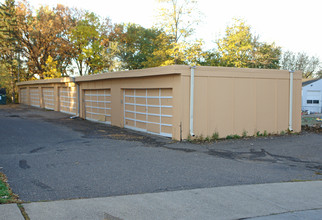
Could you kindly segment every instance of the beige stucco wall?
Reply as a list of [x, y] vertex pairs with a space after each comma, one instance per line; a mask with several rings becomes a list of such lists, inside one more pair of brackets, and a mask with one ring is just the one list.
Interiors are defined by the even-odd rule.
[[[217, 67], [196, 67], [195, 71], [194, 110], [194, 133], [203, 137], [210, 136], [216, 132], [222, 137], [235, 134], [241, 135], [245, 130], [248, 135], [253, 135], [257, 132], [278, 133], [288, 130], [289, 114], [289, 72], [278, 70], [244, 69]], [[176, 65], [174, 66], [160, 67], [141, 70], [127, 71], [79, 77], [74, 78], [76, 83], [72, 83], [73, 79], [68, 78], [23, 82], [18, 84], [19, 88], [23, 88], [38, 87], [40, 92], [43, 87], [54, 87], [55, 103], [55, 110], [59, 112], [59, 87], [71, 86], [75, 90], [77, 83], [80, 87], [80, 117], [85, 117], [84, 111], [84, 94], [86, 89], [110, 89], [111, 95], [111, 124], [116, 126], [123, 127], [123, 110], [123, 89], [154, 89], [159, 88], [172, 89], [173, 102], [172, 133], [172, 139], [188, 138], [190, 122], [189, 118], [190, 110], [190, 66]], [[299, 132], [301, 128], [301, 73], [297, 71], [294, 75], [293, 106], [293, 130]], [[40, 107], [44, 107], [41, 94]], [[30, 97], [26, 97], [28, 101], [30, 105]]]
[[[244, 69], [216, 67], [198, 67], [195, 69], [194, 122], [194, 135], [211, 136], [216, 132], [223, 138], [229, 135], [242, 135], [244, 131], [251, 136], [258, 132], [262, 133], [266, 132], [275, 134], [288, 130], [289, 118], [289, 72], [280, 70]], [[298, 133], [301, 129], [301, 108], [300, 104], [301, 94], [301, 73], [297, 71], [294, 75], [293, 104], [293, 130]], [[190, 94], [190, 75], [188, 74], [182, 76], [186, 82], [184, 88], [186, 94]], [[189, 130], [185, 125], [184, 136], [189, 135]], [[185, 124], [189, 123], [189, 117], [185, 115]], [[190, 101], [186, 99], [183, 104], [187, 107]]]

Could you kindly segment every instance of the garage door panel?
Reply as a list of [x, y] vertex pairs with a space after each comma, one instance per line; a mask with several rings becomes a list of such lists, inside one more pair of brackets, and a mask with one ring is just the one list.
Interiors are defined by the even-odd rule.
[[172, 106], [172, 98], [165, 98], [161, 99], [161, 105], [164, 106]]
[[104, 102], [109, 100], [105, 99], [107, 98], [103, 96], [98, 96], [97, 99], [99, 102]]
[[125, 111], [135, 111], [135, 106], [131, 104], [132, 105], [128, 104], [124, 107]]
[[158, 107], [148, 107], [148, 113], [156, 114], [160, 114], [160, 108]]
[[109, 103], [103, 102], [98, 102], [97, 105], [97, 107], [102, 109], [103, 108], [109, 107]]
[[146, 104], [151, 105], [160, 105], [160, 101], [159, 98], [149, 98], [147, 101], [149, 102]]
[[135, 96], [146, 96], [146, 90], [144, 89], [139, 89], [135, 90]]
[[161, 117], [160, 116], [148, 115], [148, 121], [151, 122], [160, 123], [161, 119]]
[[111, 100], [110, 89], [95, 89], [91, 90], [85, 90], [84, 94], [85, 102], [85, 117], [86, 119], [100, 122], [108, 123], [108, 125], [111, 121]]
[[40, 100], [39, 89], [37, 88], [30, 88], [30, 105], [37, 107], [40, 107]]
[[60, 87], [59, 90], [59, 103], [60, 111], [65, 113], [72, 114], [76, 114], [76, 93], [75, 88], [67, 87]]
[[172, 122], [172, 117], [162, 117], [161, 122], [163, 124], [171, 124]]
[[125, 89], [124, 91], [124, 95], [126, 96], [130, 95], [133, 96], [134, 94], [134, 90], [132, 89]]
[[135, 100], [137, 104], [145, 105], [146, 103], [146, 98], [136, 98], [136, 100]]
[[161, 114], [164, 115], [172, 115], [172, 111], [173, 113], [172, 108], [166, 108], [162, 107], [161, 110]]
[[172, 127], [170, 126], [166, 126], [162, 125], [161, 128], [161, 132], [164, 133], [168, 134], [172, 134]]
[[47, 110], [48, 109], [54, 110], [54, 89], [53, 87], [51, 88], [44, 88], [42, 89], [43, 95], [44, 106]]
[[160, 125], [151, 123], [148, 123], [147, 126], [147, 131], [154, 133], [160, 133]]
[[104, 95], [106, 92], [106, 90], [96, 90], [96, 94], [100, 95]]
[[136, 127], [137, 127], [141, 129], [146, 129], [146, 123], [145, 122], [137, 121], [136, 122]]
[[147, 91], [147, 95], [150, 96], [159, 96], [160, 94], [160, 90], [158, 89], [148, 89]]
[[134, 103], [134, 97], [125, 97], [125, 102], [128, 103]]
[[132, 127], [135, 127], [135, 121], [127, 119], [125, 121], [125, 125]]
[[133, 118], [131, 119], [135, 118], [135, 114], [132, 112], [127, 112], [126, 110], [125, 115], [125, 117], [128, 118]]
[[172, 89], [162, 89], [161, 92], [161, 96], [172, 96]]
[[136, 112], [146, 113], [144, 112], [146, 112], [146, 107], [144, 106], [136, 106]]
[[20, 102], [23, 104], [28, 104], [27, 101], [27, 89], [26, 88], [22, 88], [21, 90], [20, 88]]
[[146, 114], [144, 114], [136, 113], [136, 118], [137, 120], [146, 121]]
[[[172, 89], [165, 89], [164, 93], [162, 89], [125, 89], [123, 95], [124, 93], [124, 126], [130, 128], [150, 133], [162, 135], [170, 137], [172, 136]], [[165, 127], [162, 132], [162, 126], [166, 126]], [[166, 94], [166, 97], [160, 94]]]

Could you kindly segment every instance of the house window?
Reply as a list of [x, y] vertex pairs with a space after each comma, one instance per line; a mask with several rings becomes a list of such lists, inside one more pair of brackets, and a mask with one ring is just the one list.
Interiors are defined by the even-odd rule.
[[307, 104], [319, 104], [319, 100], [307, 100]]

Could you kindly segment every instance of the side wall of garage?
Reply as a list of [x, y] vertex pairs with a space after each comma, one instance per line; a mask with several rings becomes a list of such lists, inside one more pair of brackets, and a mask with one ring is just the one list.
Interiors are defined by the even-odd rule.
[[[196, 67], [195, 72], [194, 109], [194, 134], [203, 137], [211, 136], [215, 133], [219, 134], [219, 137], [225, 138], [229, 135], [245, 135], [252, 136], [258, 133], [262, 134], [266, 133], [277, 134], [287, 131], [289, 127], [290, 79], [290, 71], [276, 70], [248, 69], [227, 68], [219, 67]], [[300, 132], [301, 128], [301, 72], [295, 72], [293, 82], [293, 106], [292, 127], [295, 132]], [[184, 93], [190, 94], [190, 74], [182, 75], [184, 83]], [[184, 136], [189, 135], [189, 126], [184, 126]], [[189, 116], [186, 113], [184, 124], [189, 124]], [[189, 99], [185, 99], [184, 106], [189, 106]]]

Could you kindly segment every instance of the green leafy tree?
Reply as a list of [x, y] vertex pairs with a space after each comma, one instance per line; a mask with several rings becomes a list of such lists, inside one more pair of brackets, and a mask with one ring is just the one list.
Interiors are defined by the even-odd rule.
[[158, 0], [163, 5], [159, 11], [158, 22], [156, 26], [163, 30], [170, 39], [172, 41], [165, 51], [163, 47], [162, 49], [154, 53], [160, 55], [163, 53], [162, 57], [168, 57], [168, 59], [162, 63], [162, 65], [177, 64], [195, 64], [195, 57], [202, 57], [202, 40], [192, 41], [191, 43], [191, 38], [195, 30], [196, 25], [200, 22], [201, 13], [198, 9], [197, 5], [197, 1], [191, 0]]
[[167, 58], [163, 58], [160, 60], [154, 52], [167, 45], [169, 45], [169, 39], [165, 36], [163, 32], [154, 28], [149, 28], [147, 29], [139, 25], [130, 23], [128, 24], [121, 24], [115, 25], [114, 30], [109, 37], [110, 42], [114, 42], [117, 46], [117, 50], [116, 55], [121, 63], [121, 69], [141, 69], [141, 68], [157, 66]]
[[250, 27], [246, 25], [244, 21], [236, 19], [234, 24], [230, 27], [226, 27], [226, 36], [221, 39], [217, 41], [218, 50], [221, 55], [222, 64], [225, 66], [234, 67], [248, 67], [248, 64], [251, 59], [251, 54], [253, 46], [252, 43], [252, 35], [250, 31]]
[[17, 23], [17, 18], [15, 2], [14, 0], [6, 0], [5, 3], [0, 5], [0, 59], [2, 70], [0, 84], [3, 84], [12, 96], [11, 100], [15, 103], [16, 95], [16, 88], [15, 84], [19, 79], [19, 56], [20, 50], [18, 41], [16, 36], [18, 32]]
[[254, 36], [251, 32], [251, 27], [245, 23], [245, 21], [238, 19], [234, 19], [234, 24], [226, 28], [225, 36], [217, 41], [217, 46], [218, 50], [215, 52], [208, 52], [205, 63], [218, 66], [223, 66], [243, 68], [258, 68], [275, 69], [279, 69], [279, 60], [281, 52], [281, 48], [274, 45], [274, 43], [270, 44], [264, 42], [260, 42], [258, 37]]
[[101, 21], [99, 17], [93, 13], [79, 11], [79, 15], [77, 21], [76, 27], [72, 30], [71, 35], [71, 41], [73, 45], [75, 52], [74, 61], [75, 61], [80, 75], [93, 74], [97, 73], [101, 71], [105, 68], [103, 55], [107, 56], [106, 52], [104, 55], [104, 50], [106, 50], [107, 40], [106, 42], [108, 31], [109, 30], [105, 30], [110, 28], [109, 19], [105, 20], [105, 23]]

